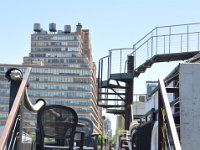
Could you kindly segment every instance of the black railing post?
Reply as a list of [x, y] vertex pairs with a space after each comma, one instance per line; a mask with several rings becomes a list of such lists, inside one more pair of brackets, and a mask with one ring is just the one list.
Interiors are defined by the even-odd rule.
[[163, 144], [163, 134], [162, 130], [163, 126], [163, 117], [162, 113], [163, 107], [162, 99], [161, 90], [159, 86], [158, 93], [158, 149], [161, 150], [162, 150]]
[[[22, 73], [19, 69], [15, 68], [13, 68], [9, 69], [6, 73], [5, 76], [8, 80], [9, 82], [10, 80], [10, 90], [9, 107], [9, 112], [10, 112], [12, 107], [18, 91], [22, 80]], [[14, 137], [18, 138], [19, 134], [18, 134], [20, 131], [20, 120], [21, 119], [17, 120], [18, 116], [16, 118], [17, 123], [13, 133], [14, 136], [12, 137], [16, 138]], [[8, 146], [14, 144], [10, 136], [9, 139], [7, 143], [7, 147], [10, 147]], [[17, 143], [14, 145], [14, 149], [18, 150], [17, 149], [19, 148], [19, 142], [17, 139]], [[18, 113], [19, 115], [19, 110]]]
[[[132, 120], [132, 116], [130, 115], [133, 115], [131, 109], [131, 105], [133, 102], [133, 80], [134, 82], [133, 78], [131, 79], [127, 82], [126, 83], [126, 94], [125, 109], [125, 130], [129, 130], [129, 127]], [[133, 73], [134, 71], [133, 72], [134, 68], [134, 56], [128, 56], [128, 60], [127, 71], [129, 73]]]
[[8, 81], [12, 82], [10, 84], [10, 92], [9, 107], [9, 113], [11, 109], [17, 93], [22, 80], [22, 73], [19, 69], [15, 68], [12, 68], [10, 69], [6, 72], [6, 75], [5, 75], [8, 80]]

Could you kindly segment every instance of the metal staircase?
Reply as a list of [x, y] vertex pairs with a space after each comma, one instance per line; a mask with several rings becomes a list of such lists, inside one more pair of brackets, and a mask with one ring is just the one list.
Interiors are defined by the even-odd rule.
[[151, 58], [147, 60], [142, 64], [134, 70], [134, 76], [137, 77], [141, 74], [139, 73], [143, 73], [147, 70], [146, 69], [151, 67], [154, 63], [164, 62], [177, 61], [182, 60], [186, 60], [191, 58], [200, 52], [198, 51], [193, 51], [191, 52], [184, 52], [180, 53], [166, 54], [159, 54], [155, 55]]
[[134, 77], [138, 77], [142, 73], [143, 73], [155, 63], [162, 62], [177, 61], [190, 59], [194, 56], [199, 53], [200, 45], [200, 23], [192, 23], [188, 24], [183, 24], [167, 26], [157, 27], [152, 30], [133, 45], [133, 48], [121, 48], [113, 49], [109, 50], [109, 55], [104, 57], [99, 60], [98, 75], [98, 104], [99, 106], [107, 109], [107, 112], [115, 114], [120, 114], [124, 115], [125, 119], [125, 129], [127, 129], [131, 120], [131, 106], [133, 102], [133, 88], [137, 88], [137, 85], [133, 86], [134, 84]]

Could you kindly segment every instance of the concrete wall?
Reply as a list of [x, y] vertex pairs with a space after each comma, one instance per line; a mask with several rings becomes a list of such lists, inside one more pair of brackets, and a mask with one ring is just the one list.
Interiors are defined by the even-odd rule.
[[181, 119], [181, 126], [180, 131], [181, 129], [181, 144], [182, 150], [198, 150], [200, 146], [200, 140], [199, 142], [200, 136], [200, 64], [181, 64], [180, 67], [180, 74], [179, 78], [180, 84], [180, 93]]

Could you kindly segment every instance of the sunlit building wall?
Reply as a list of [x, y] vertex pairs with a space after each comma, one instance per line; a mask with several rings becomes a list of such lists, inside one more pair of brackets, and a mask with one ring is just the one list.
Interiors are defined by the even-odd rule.
[[[92, 58], [92, 50], [90, 37], [90, 33], [88, 29], [82, 29], [82, 25], [79, 23], [76, 27], [76, 31], [71, 33], [71, 26], [67, 25], [63, 30], [56, 30], [56, 27], [54, 23], [49, 24], [49, 32], [41, 28], [39, 24], [34, 24], [34, 31], [36, 32], [31, 35], [31, 51], [28, 56], [23, 58], [23, 65], [0, 65], [0, 88], [2, 89], [0, 93], [0, 103], [2, 104], [0, 107], [1, 114], [0, 119], [0, 124], [4, 125], [7, 117], [9, 96], [9, 84], [6, 80], [4, 76], [6, 71], [10, 68], [14, 67], [19, 68], [24, 72], [24, 68], [31, 66], [32, 70], [31, 75], [29, 79], [30, 82], [28, 90], [29, 95], [33, 103], [39, 98], [42, 98], [46, 100], [48, 104], [57, 104], [66, 105], [74, 108], [80, 117], [80, 116], [91, 118], [94, 124], [94, 131], [99, 133], [102, 131], [101, 108], [98, 108], [96, 104], [97, 99], [96, 90], [97, 92], [96, 81], [96, 68]], [[35, 115], [26, 113], [24, 120], [25, 129], [35, 125], [35, 121], [33, 119]]]

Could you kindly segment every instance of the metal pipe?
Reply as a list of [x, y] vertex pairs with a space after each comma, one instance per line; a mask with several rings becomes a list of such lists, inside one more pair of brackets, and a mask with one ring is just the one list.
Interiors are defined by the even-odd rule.
[[27, 89], [25, 89], [24, 104], [24, 105], [28, 110], [32, 112], [36, 112], [42, 107], [46, 105], [46, 101], [43, 99], [38, 99], [34, 105], [32, 103], [29, 98], [28, 94]]
[[187, 24], [187, 53], [189, 50], [189, 26]]
[[158, 28], [156, 28], [156, 55], [158, 52], [158, 36], [157, 38], [158, 34]]
[[122, 66], [122, 50], [120, 48], [120, 73], [123, 73], [121, 72]]
[[171, 43], [171, 27], [169, 27], [169, 53], [170, 55]]
[[198, 34], [198, 49], [197, 49], [199, 52], [199, 31]]
[[182, 40], [183, 42], [182, 38], [182, 34], [181, 36], [181, 45], [180, 43], [181, 49], [181, 53], [182, 51]]
[[153, 55], [153, 34], [151, 37], [151, 56], [150, 57], [154, 56]]
[[151, 58], [149, 56], [149, 49], [148, 40], [147, 43], [147, 59]]
[[174, 27], [181, 26], [194, 25], [200, 25], [200, 21], [199, 23], [192, 23], [184, 24], [172, 25], [162, 26], [156, 28], [161, 28]]
[[165, 45], [166, 45], [165, 40], [165, 35], [164, 37], [164, 55], [166, 50], [165, 49], [166, 46]]

